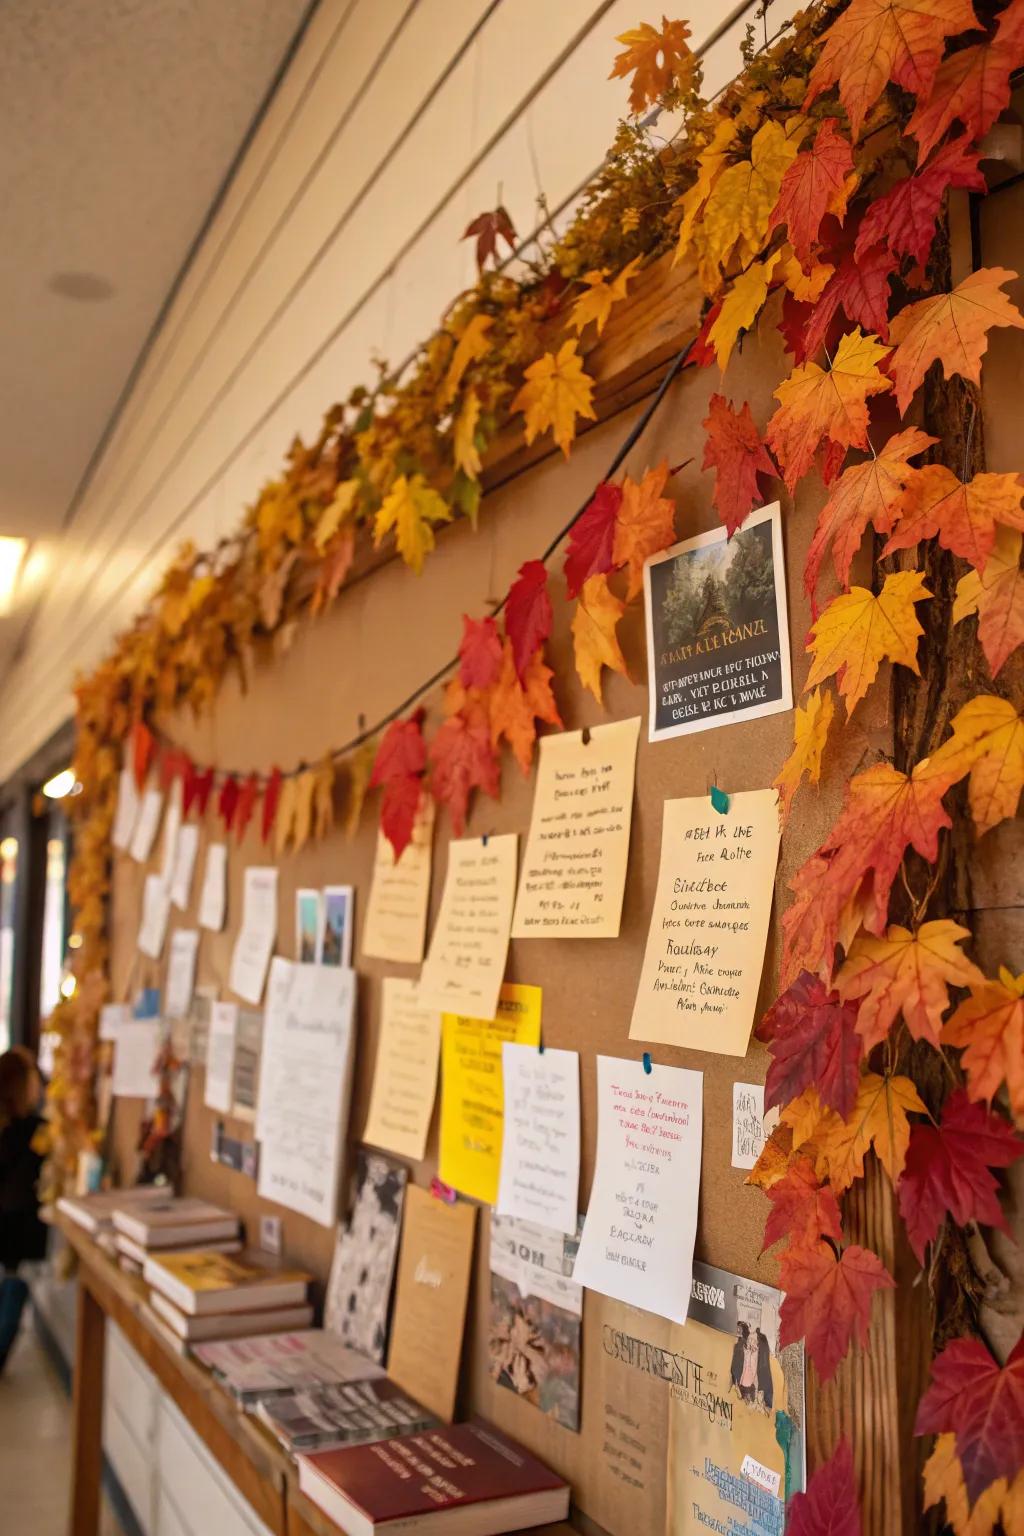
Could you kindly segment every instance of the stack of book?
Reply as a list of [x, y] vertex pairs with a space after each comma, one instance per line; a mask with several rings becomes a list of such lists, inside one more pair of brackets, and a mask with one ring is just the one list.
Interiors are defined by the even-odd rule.
[[312, 1275], [304, 1271], [282, 1268], [262, 1254], [245, 1252], [234, 1255], [195, 1250], [151, 1255], [144, 1262], [143, 1278], [149, 1286], [150, 1319], [170, 1344], [183, 1354], [191, 1343], [307, 1328], [312, 1320], [312, 1308], [306, 1299]]
[[347, 1382], [312, 1386], [259, 1402], [255, 1413], [291, 1455], [342, 1446], [369, 1444], [398, 1436], [413, 1434], [438, 1425], [440, 1420], [383, 1376]]
[[145, 1206], [167, 1201], [169, 1192], [166, 1186], [145, 1185], [129, 1189], [101, 1191], [81, 1196], [63, 1196], [57, 1200], [57, 1209], [94, 1238], [113, 1232], [113, 1215], [116, 1210], [139, 1209]]
[[147, 1258], [152, 1254], [188, 1250], [236, 1254], [242, 1248], [237, 1214], [199, 1199], [166, 1197], [161, 1201], [151, 1201], [142, 1205], [121, 1205], [113, 1211], [114, 1238], [119, 1262], [126, 1271], [141, 1275]]
[[570, 1486], [517, 1443], [488, 1425], [472, 1422], [374, 1443], [298, 1456], [299, 1488], [349, 1536], [368, 1536], [395, 1531], [436, 1536], [491, 1536], [566, 1519], [568, 1513]]
[[198, 1361], [212, 1371], [219, 1384], [243, 1407], [250, 1407], [261, 1401], [292, 1394], [299, 1389], [378, 1379], [385, 1375], [383, 1368], [348, 1346], [335, 1334], [322, 1328], [303, 1331], [235, 1338], [196, 1345], [192, 1353]]

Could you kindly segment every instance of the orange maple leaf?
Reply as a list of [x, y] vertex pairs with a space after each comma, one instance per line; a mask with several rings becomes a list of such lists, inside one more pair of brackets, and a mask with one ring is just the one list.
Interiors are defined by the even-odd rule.
[[977, 384], [980, 380], [981, 359], [987, 349], [989, 329], [996, 327], [1024, 328], [1024, 317], [1002, 290], [1002, 285], [1016, 279], [1016, 272], [995, 266], [974, 271], [950, 292], [936, 295], [906, 305], [891, 322], [890, 336], [896, 347], [889, 364], [901, 415], [905, 411], [932, 362], [940, 360], [947, 380], [957, 374]]
[[630, 110], [635, 114], [656, 103], [672, 89], [686, 90], [693, 81], [696, 60], [686, 41], [690, 34], [690, 27], [682, 20], [669, 21], [663, 15], [661, 31], [648, 23], [644, 23], [617, 36], [616, 41], [624, 45], [624, 49], [615, 59], [608, 79], [633, 77], [629, 100]]
[[955, 1011], [942, 1029], [943, 1042], [963, 1049], [961, 1065], [966, 1075], [968, 1096], [973, 1100], [991, 1101], [1005, 1082], [1013, 1115], [1019, 1126], [1024, 1124], [1024, 973], [1015, 977], [1009, 969], [1001, 966], [997, 980], [984, 980]]
[[820, 777], [822, 756], [831, 723], [834, 717], [834, 699], [832, 693], [815, 688], [803, 705], [797, 705], [794, 717], [794, 748], [772, 784], [779, 790], [780, 820], [783, 826], [788, 818], [793, 798], [805, 774], [811, 783], [818, 784]]
[[593, 380], [585, 373], [575, 338], [563, 343], [556, 354], [546, 353], [527, 367], [524, 374], [525, 381], [512, 402], [510, 410], [525, 414], [525, 433], [527, 445], [532, 443], [537, 436], [550, 428], [556, 442], [566, 457], [575, 438], [577, 417], [593, 420], [597, 417], [593, 404]]
[[841, 338], [830, 368], [826, 370], [812, 361], [799, 366], [773, 391], [780, 405], [768, 423], [766, 435], [790, 492], [812, 465], [816, 451], [823, 441], [841, 448], [868, 446], [868, 421], [867, 398], [892, 389], [891, 381], [881, 373], [877, 365], [890, 354], [873, 334], [864, 335], [858, 327]]
[[856, 1337], [863, 1347], [867, 1340], [872, 1300], [876, 1291], [895, 1288], [895, 1281], [873, 1251], [852, 1244], [837, 1254], [826, 1242], [808, 1246], [794, 1246], [785, 1252], [780, 1263], [780, 1284], [785, 1293], [780, 1312], [780, 1345], [785, 1345], [802, 1339], [823, 1383], [831, 1378]]
[[809, 688], [838, 673], [839, 690], [850, 714], [876, 677], [880, 662], [884, 659], [907, 666], [918, 675], [917, 642], [923, 630], [916, 617], [915, 603], [932, 597], [920, 572], [897, 572], [886, 577], [881, 593], [877, 597], [866, 588], [856, 586], [832, 600], [813, 625], [805, 648], [815, 657], [806, 683]]
[[627, 665], [619, 644], [616, 627], [627, 606], [610, 591], [606, 574], [595, 574], [584, 583], [572, 622], [576, 668], [581, 681], [592, 693], [598, 702], [602, 703], [602, 668], [606, 667], [628, 677]]
[[1024, 489], [1017, 475], [1012, 473], [981, 473], [965, 484], [943, 464], [931, 464], [923, 467], [908, 485], [898, 509], [898, 522], [882, 553], [884, 557], [898, 550], [910, 548], [923, 540], [937, 537], [942, 547], [963, 558], [982, 571], [995, 542], [997, 525], [1024, 530], [1024, 511], [1021, 506]]
[[901, 1012], [913, 1037], [938, 1046], [943, 1015], [949, 1005], [948, 986], [973, 987], [985, 981], [981, 972], [958, 948], [971, 935], [969, 930], [947, 919], [925, 922], [914, 932], [896, 924], [889, 927], [884, 937], [859, 934], [834, 982], [841, 999], [861, 999], [856, 1026], [867, 1052], [888, 1036], [896, 1016]]
[[783, 945], [780, 986], [788, 988], [804, 969], [823, 977], [830, 977], [836, 942], [847, 948], [862, 925], [867, 908], [867, 901], [861, 876], [845, 900], [836, 890], [831, 875], [833, 855], [819, 852], [811, 856], [796, 872], [788, 886], [794, 898], [782, 917]]
[[551, 689], [552, 670], [544, 664], [542, 648], [538, 649], [527, 662], [521, 683], [517, 672], [511, 644], [506, 638], [503, 653], [501, 674], [489, 694], [489, 709], [492, 746], [496, 747], [502, 738], [506, 739], [523, 773], [529, 773], [536, 739], [536, 719], [555, 726], [563, 724]]
[[945, 38], [978, 26], [970, 0], [854, 0], [826, 31], [822, 50], [809, 79], [805, 108], [830, 87], [838, 85], [840, 99], [849, 116], [854, 139], [858, 139], [865, 116], [891, 81], [922, 101], [928, 96], [943, 56]]
[[909, 1113], [928, 1114], [912, 1080], [904, 1076], [889, 1077], [869, 1072], [861, 1079], [856, 1106], [845, 1120], [834, 1111], [829, 1110], [814, 1129], [814, 1141], [818, 1151], [819, 1163], [827, 1167], [829, 1181], [837, 1194], [843, 1194], [863, 1174], [865, 1155], [872, 1148], [895, 1186], [903, 1172], [910, 1136]]
[[921, 471], [906, 461], [938, 440], [915, 427], [893, 434], [876, 456], [846, 468], [834, 485], [822, 511], [808, 552], [804, 578], [805, 591], [813, 599], [821, 564], [830, 542], [836, 576], [844, 588], [848, 586], [850, 567], [869, 525], [881, 534], [892, 530], [906, 488]]
[[1021, 63], [1024, 9], [1019, 0], [1011, 0], [1001, 12], [995, 37], [973, 46], [957, 50], [944, 59], [936, 75], [930, 94], [918, 93], [918, 103], [905, 131], [919, 143], [919, 163], [956, 119], [963, 123], [970, 141], [979, 141], [1011, 100], [1011, 76]]
[[453, 349], [451, 360], [444, 380], [438, 395], [438, 405], [443, 408], [454, 399], [467, 368], [487, 354], [492, 344], [488, 338], [488, 333], [494, 323], [492, 317], [482, 313], [476, 313], [471, 317]]
[[662, 495], [669, 473], [668, 461], [664, 460], [655, 468], [647, 471], [639, 483], [628, 476], [624, 479], [622, 500], [616, 518], [612, 560], [616, 567], [628, 565], [627, 602], [642, 590], [644, 562], [652, 555], [666, 549], [674, 542], [676, 505], [672, 500]]
[[958, 779], [969, 772], [968, 799], [976, 834], [980, 836], [1002, 821], [1015, 815], [1024, 781], [1024, 721], [1011, 701], [992, 695], [978, 695], [963, 706], [951, 723], [952, 736], [931, 756], [933, 763], [956, 771]]
[[984, 571], [971, 570], [958, 581], [953, 608], [953, 623], [977, 613], [979, 638], [992, 675], [996, 676], [1009, 656], [1024, 642], [1024, 575], [1020, 568], [1022, 533], [1006, 528], [1000, 528]]
[[849, 195], [854, 183], [850, 175], [853, 168], [852, 146], [840, 131], [836, 118], [826, 118], [821, 122], [811, 148], [800, 153], [784, 174], [777, 203], [771, 217], [771, 228], [785, 223], [790, 243], [802, 268], [807, 271], [823, 218], [828, 211], [841, 220], [845, 214]]

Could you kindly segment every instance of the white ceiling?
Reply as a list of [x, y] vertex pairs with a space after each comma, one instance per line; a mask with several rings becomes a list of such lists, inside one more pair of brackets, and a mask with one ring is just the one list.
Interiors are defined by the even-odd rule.
[[[309, 7], [309, 0], [8, 0], [0, 6], [0, 400], [0, 533], [38, 538], [57, 533], [128, 377]], [[17, 615], [0, 624], [0, 667], [11, 641]], [[31, 596], [30, 580], [18, 606], [21, 611]]]

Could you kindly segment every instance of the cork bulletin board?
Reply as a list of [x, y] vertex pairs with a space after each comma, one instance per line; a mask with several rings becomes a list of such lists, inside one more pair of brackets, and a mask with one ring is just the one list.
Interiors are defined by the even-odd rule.
[[[569, 464], [554, 456], [486, 496], [477, 533], [462, 525], [445, 531], [421, 578], [393, 561], [343, 592], [330, 614], [301, 624], [288, 653], [256, 666], [246, 692], [231, 678], [207, 718], [166, 717], [160, 728], [198, 761], [244, 772], [316, 760], [393, 707], [456, 651], [463, 612], [478, 614], [503, 594], [522, 561], [535, 557], [592, 491], [638, 413], [635, 406], [582, 437]], [[619, 938], [512, 941], [506, 979], [542, 987], [544, 1043], [580, 1052], [582, 1125], [581, 1209], [587, 1208], [595, 1146], [595, 1057], [600, 1053], [638, 1059], [645, 1047], [627, 1037], [657, 876], [664, 800], [706, 794], [715, 782], [728, 793], [770, 786], [792, 744], [789, 712], [649, 745], [646, 741], [646, 678], [642, 605], [631, 606], [619, 630], [632, 681], [606, 675], [604, 713], [574, 678], [568, 604], [556, 604], [551, 650], [559, 705], [568, 730], [642, 714], [630, 851]], [[645, 1518], [609, 1457], [604, 1386], [609, 1328], [660, 1342], [670, 1325], [590, 1293], [585, 1294], [581, 1431], [574, 1435], [491, 1381], [488, 1374], [488, 1224], [481, 1220], [461, 1384], [460, 1411], [483, 1413], [535, 1450], [572, 1481], [579, 1510], [612, 1534], [657, 1528], [658, 1488], [646, 1488]], [[738, 1274], [775, 1283], [776, 1265], [761, 1255], [764, 1199], [731, 1164], [733, 1083], [764, 1081], [768, 1055], [755, 1041], [744, 1059], [652, 1045], [652, 1060], [704, 1073], [703, 1159], [696, 1257]], [[284, 857], [280, 866], [278, 953], [294, 956], [294, 894], [297, 887], [349, 883], [355, 887], [356, 933], [353, 961], [359, 974], [358, 1033], [346, 1176], [367, 1115], [383, 975], [416, 975], [415, 969], [361, 958], [360, 937], [376, 840], [376, 801], [372, 796], [352, 840], [338, 826], [323, 842]], [[678, 504], [678, 538], [716, 527], [712, 475], [700, 471], [707, 398], [720, 384], [717, 369], [684, 372], [625, 465], [635, 476], [664, 458], [684, 466], [668, 485]], [[254, 1181], [210, 1161], [215, 1115], [203, 1107], [202, 1068], [195, 1067], [190, 1085], [184, 1135], [184, 1191], [230, 1204], [256, 1237], [261, 1208], [282, 1217], [284, 1254], [326, 1279], [335, 1233], [256, 1198]], [[824, 837], [848, 779], [868, 752], [890, 747], [888, 720], [870, 713], [870, 698], [849, 729], [833, 734], [819, 791], [804, 789], [782, 843], [776, 890]], [[164, 966], [137, 956], [135, 946], [145, 868], [119, 855], [114, 875], [112, 976], [117, 999], [142, 984], [161, 985]], [[803, 642], [812, 618], [800, 576], [823, 492], [810, 476], [783, 520], [794, 694], [808, 671]], [[245, 865], [272, 862], [254, 823], [230, 855], [227, 923], [223, 934], [202, 933], [196, 982], [225, 995]], [[765, 324], [730, 367], [729, 393], [763, 422], [773, 409], [770, 386], [787, 371], [774, 329]], [[506, 757], [499, 802], [476, 797], [465, 835], [518, 831], [522, 853], [535, 785]], [[665, 1435], [665, 1384], [634, 1374], [630, 1405], [648, 1440]], [[119, 1100], [112, 1130], [114, 1160], [130, 1178], [142, 1102]], [[435, 837], [430, 921], [436, 913], [446, 867], [447, 817], [440, 814]], [[206, 841], [216, 834], [212, 803], [202, 833], [192, 910], [172, 915], [172, 925], [194, 926]], [[778, 965], [777, 911], [770, 929], [760, 1002], [767, 1004]], [[411, 1169], [416, 1184], [428, 1185], [436, 1166], [436, 1112], [426, 1160]], [[248, 1138], [252, 1127], [227, 1121], [230, 1134]]]

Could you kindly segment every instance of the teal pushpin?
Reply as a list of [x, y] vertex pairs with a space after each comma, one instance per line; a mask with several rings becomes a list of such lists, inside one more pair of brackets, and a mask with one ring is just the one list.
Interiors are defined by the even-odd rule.
[[714, 809], [720, 814], [725, 815], [729, 809], [729, 797], [721, 788], [713, 784], [710, 789], [710, 798]]

